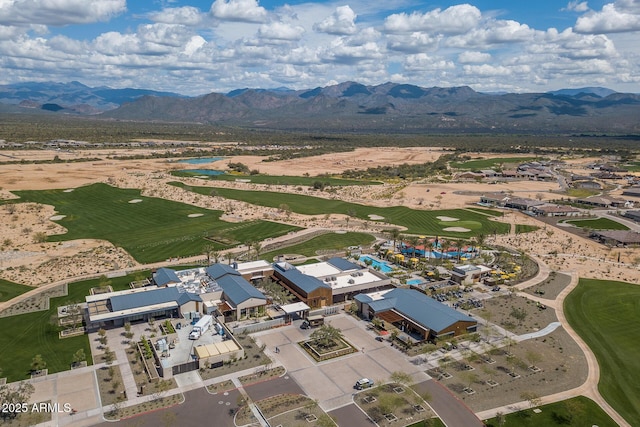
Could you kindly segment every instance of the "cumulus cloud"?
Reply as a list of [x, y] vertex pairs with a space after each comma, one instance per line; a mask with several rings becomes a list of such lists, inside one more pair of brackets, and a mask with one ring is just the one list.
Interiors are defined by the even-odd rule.
[[421, 31], [444, 34], [462, 34], [476, 27], [480, 21], [482, 17], [480, 10], [474, 6], [467, 4], [458, 5], [452, 6], [444, 10], [438, 9], [422, 14], [418, 12], [394, 14], [387, 17], [384, 23], [384, 29], [391, 33], [397, 33]]
[[319, 23], [314, 24], [313, 29], [318, 32], [320, 32], [337, 35], [350, 35], [356, 33], [357, 29], [355, 24], [355, 20], [357, 16], [353, 10], [348, 6], [341, 6], [337, 7], [334, 13]]
[[156, 22], [170, 24], [178, 24], [190, 26], [197, 26], [202, 22], [203, 18], [202, 13], [198, 8], [189, 6], [173, 8], [166, 8], [160, 11], [148, 14], [150, 19]]
[[304, 28], [300, 26], [294, 26], [287, 23], [277, 22], [274, 22], [261, 26], [258, 31], [258, 37], [273, 40], [291, 41], [300, 40], [305, 32]]
[[211, 14], [216, 18], [223, 20], [247, 22], [264, 22], [267, 16], [267, 12], [263, 7], [259, 6], [257, 0], [215, 0], [210, 9]]
[[483, 47], [498, 44], [526, 42], [532, 39], [536, 32], [525, 24], [510, 20], [489, 20], [484, 27], [480, 27], [461, 35], [452, 36], [445, 41], [445, 45], [451, 47], [467, 48], [472, 47]]
[[452, 61], [441, 58], [435, 58], [431, 57], [425, 53], [418, 53], [420, 54], [407, 55], [403, 64], [405, 70], [410, 72], [423, 71], [438, 71], [454, 69], [455, 65]]
[[573, 0], [575, 1], [570, 1], [565, 8], [561, 9], [563, 11], [569, 11], [578, 12], [580, 13], [587, 12], [589, 9], [588, 3], [585, 1]]
[[126, 0], [5, 0], [0, 2], [0, 25], [12, 25], [39, 24], [55, 26], [61, 26], [71, 24], [84, 24], [101, 21], [105, 21], [126, 11]]
[[387, 47], [391, 50], [402, 52], [409, 52], [414, 53], [423, 52], [427, 50], [431, 51], [437, 49], [439, 43], [442, 38], [440, 35], [432, 35], [422, 32], [416, 32], [409, 34], [402, 34], [400, 35], [392, 34], [388, 36], [388, 40]]
[[631, 32], [640, 31], [640, 1], [636, 0], [618, 0], [618, 1], [604, 5], [601, 11], [595, 12], [590, 12], [578, 18], [574, 27], [576, 32], [593, 34], [596, 33], [606, 33]]
[[458, 55], [458, 62], [463, 64], [474, 63], [482, 63], [489, 62], [492, 58], [491, 54], [483, 52], [471, 51], [465, 51]]

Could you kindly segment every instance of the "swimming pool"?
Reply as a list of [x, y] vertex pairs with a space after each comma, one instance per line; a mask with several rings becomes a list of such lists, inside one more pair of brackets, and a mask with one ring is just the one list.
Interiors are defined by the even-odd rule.
[[407, 280], [406, 284], [407, 283], [409, 285], [417, 285], [423, 283], [423, 280], [421, 279], [410, 279], [412, 280]]
[[196, 164], [202, 164], [215, 162], [224, 159], [224, 157], [206, 157], [204, 158], [194, 158], [190, 159], [178, 160], [177, 162], [181, 163]]
[[362, 262], [368, 263], [370, 260], [372, 268], [375, 268], [384, 273], [388, 273], [394, 270], [393, 269], [387, 262], [378, 260], [373, 258], [369, 256], [362, 256], [358, 259]]

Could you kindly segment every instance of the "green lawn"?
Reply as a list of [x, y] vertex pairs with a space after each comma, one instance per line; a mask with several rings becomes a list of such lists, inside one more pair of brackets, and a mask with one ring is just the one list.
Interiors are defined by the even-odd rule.
[[[68, 229], [68, 233], [49, 237], [49, 241], [64, 241], [83, 238], [90, 238], [107, 240], [129, 252], [139, 262], [145, 263], [158, 261], [173, 257], [182, 257], [203, 254], [203, 247], [207, 242], [203, 237], [210, 235], [225, 235], [230, 241], [241, 242], [251, 239], [261, 239], [281, 235], [300, 228], [267, 221], [252, 221], [240, 223], [231, 223], [219, 220], [221, 212], [197, 207], [164, 199], [140, 196], [140, 190], [130, 189], [121, 189], [102, 184], [94, 184], [66, 192], [62, 190], [28, 191], [14, 191], [23, 201], [53, 205], [58, 214], [67, 216], [57, 222]], [[221, 243], [215, 245], [219, 250], [229, 246]], [[138, 203], [129, 203], [133, 200], [142, 200]], [[201, 215], [197, 217], [189, 217], [189, 215]]]
[[262, 258], [268, 261], [272, 260], [275, 256], [283, 254], [298, 254], [308, 256], [315, 256], [317, 250], [338, 250], [345, 249], [350, 246], [363, 245], [370, 245], [375, 239], [372, 235], [364, 233], [354, 232], [348, 232], [343, 234], [333, 233], [329, 233], [314, 237], [305, 242], [286, 247], [273, 251], [261, 254]]
[[516, 226], [515, 230], [516, 234], [519, 234], [531, 232], [538, 230], [540, 227], [533, 225], [520, 224], [516, 224]]
[[640, 312], [640, 286], [622, 282], [587, 279], [581, 279], [578, 286], [565, 299], [564, 308], [567, 319], [596, 355], [600, 368], [599, 390], [608, 403], [613, 407], [632, 425], [640, 425], [640, 360], [638, 356], [640, 352], [640, 324], [637, 319]]
[[[72, 302], [85, 302], [84, 297], [89, 294], [89, 289], [98, 285], [100, 279], [95, 279], [69, 284], [69, 295], [51, 299], [49, 310], [8, 317], [0, 318], [0, 367], [3, 371], [2, 375], [7, 377], [9, 382], [28, 378], [31, 361], [36, 354], [41, 354], [50, 373], [69, 370], [73, 354], [79, 349], [83, 349], [88, 358], [87, 363], [92, 365], [88, 336], [86, 335], [62, 339], [58, 337], [59, 328], [50, 323], [51, 316], [57, 313], [57, 307]], [[115, 290], [121, 290], [128, 289], [129, 282], [140, 275], [149, 275], [150, 271], [136, 273], [133, 275], [110, 279]]]
[[[594, 426], [603, 427], [616, 427], [617, 425], [595, 402], [583, 396], [577, 396], [577, 397], [563, 401], [545, 405], [538, 407], [543, 411], [537, 414], [530, 409], [506, 415], [505, 420], [504, 427], [538, 427], [542, 426], [546, 427], [563, 426], [572, 427]], [[496, 427], [500, 424], [493, 418], [486, 421], [487, 427]]]
[[508, 158], [477, 159], [463, 162], [452, 162], [450, 167], [458, 169], [470, 170], [491, 169], [500, 168], [502, 164], [518, 164], [540, 159], [536, 157], [510, 157]]
[[[251, 204], [276, 208], [287, 205], [292, 212], [309, 215], [320, 215], [329, 213], [344, 214], [358, 218], [368, 220], [370, 215], [376, 215], [384, 217], [386, 222], [407, 227], [407, 234], [422, 234], [452, 237], [468, 238], [481, 233], [489, 234], [494, 232], [500, 234], [508, 232], [509, 228], [508, 224], [490, 221], [488, 215], [469, 210], [459, 209], [440, 210], [430, 211], [409, 209], [403, 206], [386, 207], [377, 207], [346, 202], [335, 199], [327, 199], [303, 195], [263, 191], [248, 191], [224, 188], [188, 186], [178, 182], [170, 183], [180, 187], [185, 187], [200, 194], [209, 195], [214, 190], [217, 195], [225, 198], [244, 201]], [[442, 230], [449, 227], [462, 227], [472, 230], [468, 232], [452, 232]], [[439, 220], [438, 216], [454, 217], [460, 220], [448, 222]], [[492, 211], [482, 210], [488, 213]]]
[[20, 284], [15, 283], [1, 279], [0, 280], [0, 302], [7, 301], [32, 289], [32, 287]]
[[[254, 184], [277, 185], [306, 186], [310, 187], [317, 183], [321, 183], [325, 186], [340, 186], [363, 185], [380, 185], [383, 183], [378, 181], [356, 180], [328, 177], [283, 176], [271, 175], [264, 175], [260, 174], [256, 175], [232, 174], [225, 173], [218, 175], [208, 175], [206, 179], [225, 181], [247, 180]], [[203, 174], [197, 170], [188, 170], [172, 171], [171, 174], [175, 176], [182, 177], [204, 176]]]
[[563, 222], [569, 223], [581, 228], [586, 228], [596, 230], [629, 230], [629, 228], [625, 225], [607, 218], [599, 218], [595, 219], [571, 220], [567, 220]]

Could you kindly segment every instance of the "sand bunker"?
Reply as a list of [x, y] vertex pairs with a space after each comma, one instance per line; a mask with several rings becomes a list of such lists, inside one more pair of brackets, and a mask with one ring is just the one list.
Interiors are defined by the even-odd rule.
[[376, 221], [379, 220], [384, 220], [385, 218], [381, 216], [373, 214], [370, 214], [368, 215], [369, 219]]
[[66, 215], [53, 215], [55, 216], [51, 216], [49, 219], [53, 221], [57, 221], [62, 219], [66, 217]]
[[133, 199], [131, 200], [127, 203], [132, 203], [132, 204], [136, 203], [140, 203], [144, 200], [140, 199]]
[[437, 218], [441, 221], [445, 222], [449, 222], [460, 221], [458, 220], [460, 219], [451, 217], [445, 216], [439, 216], [435, 217]]
[[200, 217], [204, 215], [205, 214], [199, 213], [195, 213], [193, 214], [189, 214], [188, 217], [191, 218]]
[[458, 232], [470, 232], [471, 230], [467, 228], [461, 227], [446, 227], [448, 228], [444, 228], [443, 231]]
[[74, 190], [72, 187], [71, 189], [67, 189], [63, 190], [63, 192], [68, 193], [73, 192]]

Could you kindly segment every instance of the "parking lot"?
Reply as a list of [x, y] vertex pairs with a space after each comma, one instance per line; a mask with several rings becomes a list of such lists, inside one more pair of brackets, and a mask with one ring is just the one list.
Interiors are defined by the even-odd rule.
[[[326, 317], [326, 322], [341, 330], [345, 339], [360, 351], [343, 357], [318, 363], [311, 359], [298, 344], [312, 333], [313, 329], [304, 330], [299, 328], [300, 320], [290, 326], [264, 332], [254, 335], [260, 342], [265, 344], [275, 358], [287, 369], [288, 373], [301, 387], [306, 395], [319, 401], [320, 406], [327, 411], [351, 403], [355, 382], [361, 378], [371, 378], [377, 383], [387, 382], [393, 371], [402, 371], [410, 374], [415, 382], [420, 382], [430, 378], [418, 367], [408, 362], [399, 351], [393, 348], [386, 342], [380, 342], [375, 339], [375, 334], [365, 329], [367, 323], [344, 314]], [[280, 349], [277, 354], [274, 350], [276, 345]]]

